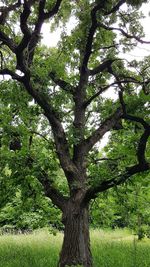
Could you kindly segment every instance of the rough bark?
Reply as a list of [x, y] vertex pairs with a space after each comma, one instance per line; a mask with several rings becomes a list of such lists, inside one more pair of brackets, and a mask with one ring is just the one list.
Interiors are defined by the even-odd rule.
[[89, 222], [88, 207], [83, 207], [85, 206], [78, 205], [72, 201], [69, 201], [63, 214], [63, 222], [65, 226], [64, 234], [64, 238], [62, 248], [60, 255], [60, 259], [58, 265], [58, 267], [74, 266], [81, 265], [85, 267], [92, 267], [92, 258], [90, 248], [89, 227]]

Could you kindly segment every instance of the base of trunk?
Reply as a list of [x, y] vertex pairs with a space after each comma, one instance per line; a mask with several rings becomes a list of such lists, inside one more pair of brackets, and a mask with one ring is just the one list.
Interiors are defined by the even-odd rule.
[[73, 204], [69, 204], [67, 208], [67, 209], [63, 215], [65, 228], [64, 233], [64, 237], [62, 249], [60, 254], [60, 258], [59, 262], [58, 267], [62, 267], [73, 266], [81, 265], [84, 267], [92, 267], [92, 258], [90, 248], [89, 227], [89, 221], [88, 208], [78, 207], [78, 208]]

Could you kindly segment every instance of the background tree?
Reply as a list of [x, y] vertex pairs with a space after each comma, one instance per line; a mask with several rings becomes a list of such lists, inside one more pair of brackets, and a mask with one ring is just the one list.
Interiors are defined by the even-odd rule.
[[[85, 0], [79, 1], [48, 1], [20, 0], [16, 1], [2, 1], [0, 20], [1, 24], [0, 30], [1, 68], [0, 72], [2, 76], [9, 75], [14, 81], [8, 80], [7, 84], [13, 84], [19, 91], [20, 99], [24, 99], [26, 107], [21, 106], [17, 112], [18, 119], [22, 109], [29, 111], [29, 98], [24, 96], [24, 89], [30, 96], [30, 100], [34, 99], [44, 116], [43, 120], [49, 132], [50, 145], [49, 149], [58, 160], [54, 160], [63, 171], [63, 177], [67, 180], [68, 190], [64, 192], [60, 188], [57, 178], [51, 170], [51, 160], [46, 153], [47, 163], [42, 170], [42, 161], [36, 165], [36, 184], [34, 188], [42, 186], [45, 194], [62, 212], [62, 219], [65, 227], [63, 244], [59, 262], [60, 267], [81, 264], [85, 267], [92, 267], [92, 261], [89, 242], [89, 220], [88, 209], [90, 200], [96, 197], [98, 193], [103, 192], [124, 182], [136, 174], [148, 171], [150, 166], [146, 158], [146, 146], [150, 132], [148, 113], [140, 114], [138, 107], [142, 105], [143, 110], [148, 109], [149, 73], [149, 56], [142, 62], [128, 62], [127, 58], [121, 58], [119, 52], [122, 51], [126, 53], [136, 46], [138, 42], [145, 43], [142, 27], [139, 21], [141, 15], [137, 8], [145, 1], [127, 1], [123, 0], [117, 1], [89, 1]], [[123, 130], [123, 122], [129, 122], [135, 125], [138, 133], [134, 150], [134, 157], [130, 158], [130, 153], [126, 151], [129, 158], [124, 164], [119, 164], [118, 168], [110, 168], [108, 173], [103, 166], [99, 176], [93, 177], [90, 170], [92, 155], [96, 156], [95, 147], [106, 132]], [[26, 157], [20, 158], [19, 154], [26, 147], [21, 140], [21, 131], [28, 130], [30, 126], [15, 128], [15, 124], [8, 126], [12, 133], [9, 148], [13, 149], [17, 164], [24, 162], [24, 166], [28, 165], [28, 173], [33, 167], [37, 159], [29, 155], [30, 163], [26, 161]], [[41, 45], [41, 33], [42, 25], [47, 22], [54, 18], [54, 27], [64, 26], [60, 42], [57, 48], [51, 49]], [[70, 34], [65, 31], [65, 25], [72, 15], [75, 20], [75, 25]], [[104, 92], [108, 91], [110, 95], [114, 89], [118, 94], [117, 100], [104, 97]], [[22, 173], [22, 177], [28, 177], [27, 173]], [[12, 171], [12, 167], [8, 165], [8, 169]], [[24, 179], [25, 188], [28, 183]], [[6, 83], [5, 78], [1, 88]], [[32, 114], [30, 116], [32, 127]], [[29, 142], [27, 137], [25, 142]], [[35, 156], [40, 157], [37, 153]], [[10, 176], [14, 175], [13, 171]]]

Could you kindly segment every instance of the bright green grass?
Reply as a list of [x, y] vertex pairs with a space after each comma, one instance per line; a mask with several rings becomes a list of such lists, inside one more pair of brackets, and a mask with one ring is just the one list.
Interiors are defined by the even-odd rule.
[[[58, 234], [55, 236], [51, 235], [45, 230], [43, 231], [38, 231], [33, 234], [25, 235], [8, 235], [0, 236], [0, 267], [56, 267], [58, 259], [60, 249], [62, 241], [62, 234]], [[150, 267], [150, 240], [146, 240], [138, 242], [135, 237], [131, 235], [128, 231], [124, 231], [120, 230], [112, 231], [93, 230], [91, 234], [92, 251], [93, 255], [94, 263], [94, 267]]]

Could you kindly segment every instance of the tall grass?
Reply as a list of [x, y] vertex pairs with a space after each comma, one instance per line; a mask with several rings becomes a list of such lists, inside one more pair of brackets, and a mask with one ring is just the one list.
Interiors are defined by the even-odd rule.
[[[43, 231], [38, 231], [32, 234], [24, 235], [6, 235], [0, 236], [0, 267], [56, 267], [58, 259], [62, 241], [63, 236], [59, 233], [55, 236], [49, 234], [47, 230], [41, 230]], [[91, 232], [91, 239], [93, 258], [95, 267], [150, 267], [150, 241], [146, 240], [138, 242], [136, 238], [127, 231], [107, 231], [97, 230]]]
[[117, 230], [115, 231], [101, 231], [97, 232], [94, 231], [91, 236], [92, 236], [91, 241], [92, 239], [92, 249], [94, 262], [94, 266], [97, 267], [149, 267], [150, 265], [150, 240], [144, 240], [139, 242], [135, 236], [133, 235], [128, 231]]

